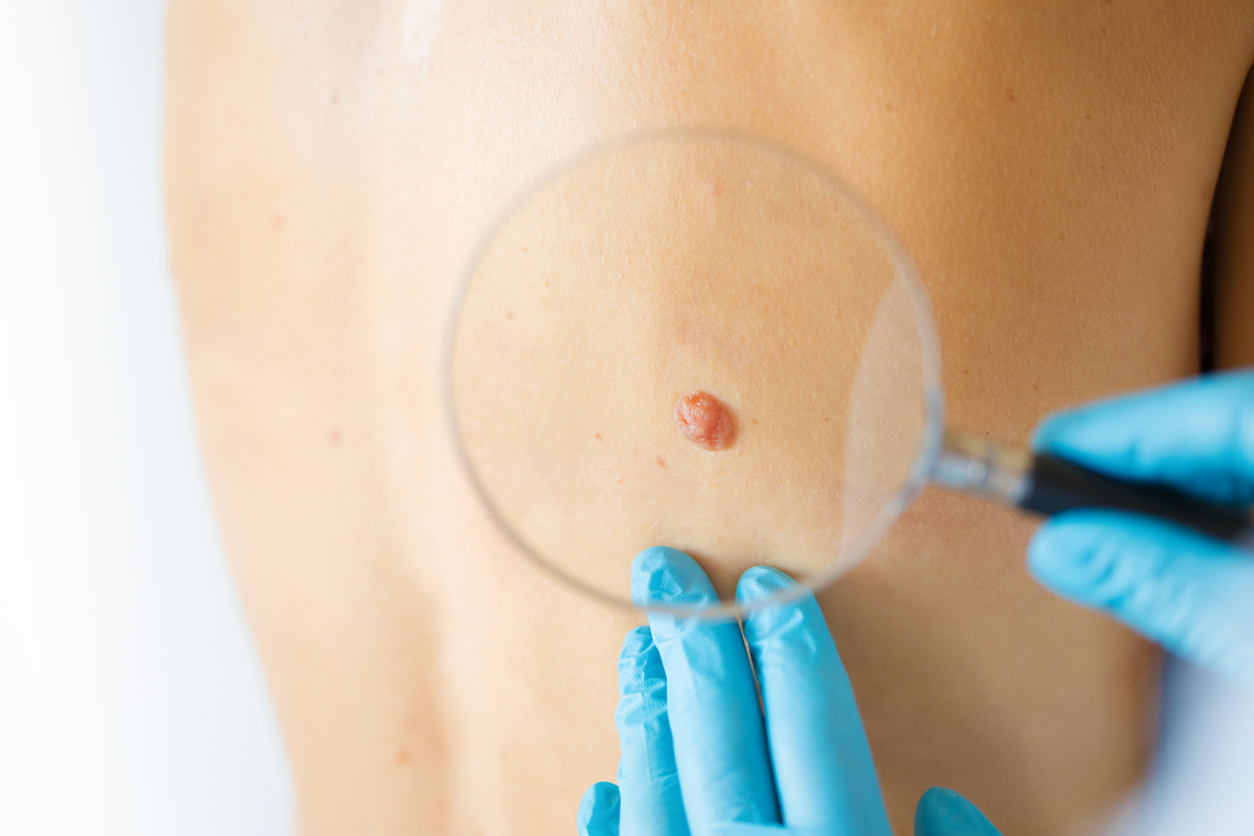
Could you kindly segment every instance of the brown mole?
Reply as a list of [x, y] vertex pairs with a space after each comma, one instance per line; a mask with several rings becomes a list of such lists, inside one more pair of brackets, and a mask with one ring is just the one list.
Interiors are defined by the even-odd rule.
[[674, 412], [676, 420], [681, 432], [689, 441], [709, 451], [723, 450], [734, 442], [735, 431], [730, 410], [718, 400], [706, 392], [698, 391], [683, 395], [676, 404]]

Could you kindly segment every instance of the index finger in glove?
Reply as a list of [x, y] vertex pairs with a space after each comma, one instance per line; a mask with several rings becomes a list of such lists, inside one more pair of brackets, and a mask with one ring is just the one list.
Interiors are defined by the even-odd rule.
[[1254, 500], [1254, 372], [1244, 371], [1204, 377], [1154, 390], [1099, 402], [1049, 417], [1034, 433], [1033, 447], [1113, 476], [1169, 484], [1203, 499], [1244, 506]]
[[[859, 714], [851, 685], [822, 612], [812, 594], [807, 593], [794, 602], [767, 606], [750, 612], [744, 620], [744, 632], [758, 675], [782, 821], [790, 833], [813, 830], [830, 834], [891, 835], [867, 738]], [[796, 583], [779, 571], [758, 566], [744, 573], [736, 591], [739, 602], [749, 604], [764, 600], [796, 587]]]
[[[710, 833], [715, 825], [735, 822], [768, 824], [780, 821], [755, 685], [739, 625], [733, 620], [717, 620], [649, 611], [650, 631], [665, 668], [668, 716], [683, 799], [690, 828], [698, 836]], [[632, 563], [632, 599], [645, 607], [652, 603], [696, 608], [718, 605], [718, 597], [706, 575], [690, 557], [674, 549], [662, 547], [642, 551]]]
[[617, 825], [623, 836], [687, 836], [688, 830], [666, 705], [667, 687], [662, 661], [648, 627], [640, 627], [629, 632], [625, 638], [618, 665], [620, 699], [615, 714], [621, 750], [617, 779], [621, 806]]
[[1171, 524], [1121, 512], [1085, 510], [1061, 514], [1039, 528], [1029, 547], [1029, 568], [1040, 582], [1065, 597], [1104, 610], [1179, 655], [1238, 680], [1254, 683], [1254, 560], [1231, 546]]

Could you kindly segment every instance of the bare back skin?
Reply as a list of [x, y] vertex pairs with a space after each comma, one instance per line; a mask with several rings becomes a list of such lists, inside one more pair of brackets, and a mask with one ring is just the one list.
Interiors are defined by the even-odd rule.
[[[932, 2], [558, 3], [176, 0], [169, 5], [167, 183], [170, 230], [202, 442], [229, 555], [265, 664], [295, 774], [302, 834], [552, 834], [573, 832], [577, 799], [592, 781], [614, 779], [615, 657], [637, 615], [584, 599], [527, 561], [492, 525], [453, 457], [438, 386], [441, 333], [452, 287], [483, 227], [528, 180], [574, 152], [629, 131], [677, 124], [732, 128], [788, 144], [840, 171], [879, 207], [916, 259], [938, 315], [950, 420], [1021, 445], [1042, 415], [1063, 406], [1196, 373], [1201, 252], [1221, 166], [1246, 178], [1221, 189], [1217, 342], [1221, 364], [1254, 362], [1254, 254], [1239, 242], [1254, 237], [1254, 140], [1230, 147], [1230, 130], [1254, 52], [1254, 7], [1247, 2]], [[1051, 597], [1029, 579], [1022, 556], [1034, 523], [970, 499], [925, 492], [880, 552], [820, 597], [857, 693], [896, 832], [907, 834], [918, 795], [935, 784], [962, 791], [1008, 834], [1059, 834], [1093, 821], [1137, 784], [1152, 750], [1158, 653], [1110, 621]], [[747, 485], [728, 505], [771, 502]]]

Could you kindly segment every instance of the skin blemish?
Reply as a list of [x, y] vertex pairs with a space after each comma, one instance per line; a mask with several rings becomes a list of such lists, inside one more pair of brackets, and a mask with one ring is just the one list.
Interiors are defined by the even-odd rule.
[[330, 445], [337, 446], [342, 442], [342, 431], [336, 427], [329, 429], [328, 438]]
[[674, 414], [681, 433], [691, 442], [708, 451], [716, 451], [726, 449], [734, 442], [734, 427], [730, 410], [713, 396], [705, 392], [698, 391], [681, 396], [675, 407]]
[[658, 455], [655, 460], [658, 466], [663, 469], [667, 469], [667, 466], [664, 460]]
[[595, 433], [594, 436], [597, 441], [601, 441], [602, 437], [600, 433]]

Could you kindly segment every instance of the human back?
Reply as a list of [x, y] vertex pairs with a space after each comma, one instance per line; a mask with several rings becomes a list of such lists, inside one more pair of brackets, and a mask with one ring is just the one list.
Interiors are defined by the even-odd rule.
[[[916, 259], [937, 311], [950, 420], [1020, 444], [1040, 417], [1060, 406], [1196, 372], [1200, 253], [1231, 120], [1254, 50], [1254, 11], [1242, 3], [1058, 4], [1028, 8], [1005, 3], [587, 4], [331, 3], [256, 6], [229, 1], [170, 4], [167, 178], [173, 250], [202, 439], [227, 548], [264, 660], [294, 768], [303, 832], [553, 833], [571, 828], [579, 794], [614, 771], [614, 658], [635, 616], [582, 598], [527, 561], [495, 530], [461, 474], [447, 436], [439, 387], [440, 339], [453, 285], [487, 223], [532, 177], [592, 144], [645, 128], [683, 124], [736, 129], [792, 146], [843, 174], [881, 210]], [[820, 598], [855, 687], [894, 825], [904, 833], [921, 790], [936, 783], [960, 789], [1008, 833], [1061, 833], [1100, 813], [1136, 783], [1151, 748], [1156, 654], [1138, 638], [1035, 587], [1022, 565], [1031, 523], [963, 498], [925, 493], [881, 552]], [[728, 504], [770, 503], [747, 484]]]

